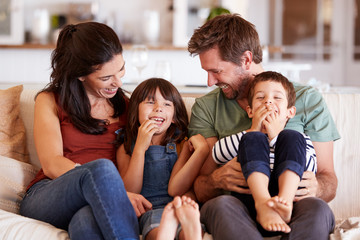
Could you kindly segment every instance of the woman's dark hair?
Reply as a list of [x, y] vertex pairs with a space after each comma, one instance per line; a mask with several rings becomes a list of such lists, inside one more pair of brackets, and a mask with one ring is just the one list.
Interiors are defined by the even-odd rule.
[[146, 80], [139, 84], [131, 95], [128, 111], [127, 121], [125, 131], [124, 139], [123, 139], [126, 152], [131, 155], [131, 146], [136, 140], [138, 132], [138, 128], [140, 127], [139, 116], [139, 104], [145, 100], [150, 99], [154, 99], [157, 88], [165, 99], [172, 102], [174, 105], [174, 113], [173, 122], [168, 129], [163, 140], [162, 139], [161, 145], [165, 145], [171, 141], [178, 143], [182, 141], [187, 135], [188, 131], [188, 117], [185, 105], [180, 94], [176, 88], [168, 81], [160, 78], [151, 78]]
[[[91, 116], [91, 108], [90, 103], [82, 83], [78, 78], [89, 75], [102, 67], [103, 64], [111, 60], [117, 55], [122, 53], [123, 49], [117, 35], [111, 28], [104, 24], [95, 22], [86, 22], [75, 25], [68, 25], [63, 28], [59, 35], [55, 50], [52, 52], [51, 61], [52, 72], [50, 77], [52, 81], [40, 92], [52, 92], [58, 96], [58, 102], [61, 108], [66, 112], [74, 126], [82, 132], [90, 134], [102, 134], [107, 130], [106, 126], [107, 120], [103, 119], [96, 119]], [[123, 114], [126, 110], [126, 98], [124, 92], [120, 88], [113, 98], [109, 99], [114, 109], [114, 118]]]

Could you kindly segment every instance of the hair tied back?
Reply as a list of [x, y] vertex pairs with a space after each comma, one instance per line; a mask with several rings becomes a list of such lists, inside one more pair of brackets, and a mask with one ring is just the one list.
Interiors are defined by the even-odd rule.
[[68, 29], [69, 33], [71, 33], [78, 31], [77, 30], [75, 25], [71, 24], [70, 26], [69, 24], [69, 31]]

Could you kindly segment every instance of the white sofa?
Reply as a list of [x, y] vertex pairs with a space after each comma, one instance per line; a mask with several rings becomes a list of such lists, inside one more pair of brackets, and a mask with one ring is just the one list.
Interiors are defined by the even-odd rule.
[[[33, 138], [33, 124], [34, 96], [38, 90], [24, 90], [21, 95], [20, 102], [20, 115], [24, 122], [26, 133], [27, 147], [30, 154], [30, 164], [20, 162], [6, 157], [0, 156], [0, 164], [2, 193], [5, 185], [9, 193], [0, 195], [0, 202], [7, 202], [9, 207], [5, 210], [0, 209], [0, 239], [16, 240], [19, 239], [69, 239], [67, 232], [42, 222], [26, 218], [18, 215], [18, 205], [24, 193], [24, 188], [33, 177], [40, 166], [35, 150]], [[358, 105], [360, 101], [360, 92], [358, 93], [327, 93], [323, 94], [326, 101], [341, 135], [341, 139], [335, 142], [334, 153], [335, 167], [339, 183], [336, 198], [329, 203], [339, 224], [343, 220], [352, 217], [360, 216], [360, 174], [360, 109]], [[191, 97], [184, 97], [184, 98], [189, 115], [195, 99]], [[346, 231], [341, 229], [336, 235], [332, 234], [331, 239], [338, 239], [349, 235]], [[349, 239], [360, 239], [355, 237], [348, 238]], [[360, 236], [355, 233], [351, 236]], [[205, 238], [211, 239], [208, 234]], [[350, 218], [353, 220], [358, 218]]]

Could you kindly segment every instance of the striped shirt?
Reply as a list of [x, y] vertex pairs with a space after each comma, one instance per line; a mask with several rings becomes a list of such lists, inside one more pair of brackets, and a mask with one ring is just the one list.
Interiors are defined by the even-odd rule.
[[[225, 137], [217, 141], [214, 146], [212, 150], [212, 155], [215, 162], [220, 165], [224, 165], [238, 155], [238, 150], [241, 137], [246, 134], [246, 130], [241, 132]], [[316, 155], [315, 150], [309, 136], [302, 133], [306, 141], [306, 164], [305, 171], [310, 171], [316, 173], [317, 169]], [[270, 150], [270, 169], [273, 170], [274, 162], [274, 156], [275, 148], [277, 137], [276, 137], [269, 142]]]

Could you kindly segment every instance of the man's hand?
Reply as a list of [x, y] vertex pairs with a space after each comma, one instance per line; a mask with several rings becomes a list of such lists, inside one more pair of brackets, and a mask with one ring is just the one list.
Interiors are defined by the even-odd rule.
[[152, 209], [152, 204], [141, 195], [139, 194], [128, 192], [127, 193], [128, 197], [135, 211], [137, 217], [139, 217], [147, 211]]
[[247, 183], [243, 175], [239, 161], [238, 163], [236, 157], [230, 161], [223, 166], [215, 170], [211, 175], [212, 181], [216, 188], [225, 190], [226, 191], [232, 191], [240, 193], [251, 194], [250, 190], [248, 188], [244, 188], [244, 187], [248, 187]]
[[299, 187], [301, 187], [301, 189], [298, 189], [296, 192], [294, 201], [298, 201], [305, 198], [310, 197], [316, 197], [317, 195], [318, 186], [318, 182], [316, 177], [314, 173], [310, 171], [305, 171], [303, 174], [301, 182], [299, 183]]

